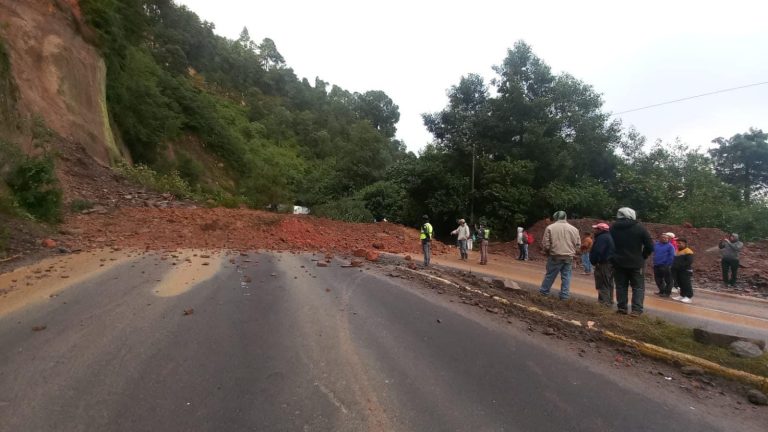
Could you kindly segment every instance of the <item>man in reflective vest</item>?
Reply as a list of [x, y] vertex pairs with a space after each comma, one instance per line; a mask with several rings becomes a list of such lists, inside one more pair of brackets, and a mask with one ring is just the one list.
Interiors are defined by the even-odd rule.
[[433, 235], [433, 228], [429, 221], [428, 215], [423, 215], [423, 224], [421, 228], [420, 235], [424, 257], [424, 266], [428, 267], [430, 263], [431, 246], [431, 242]]

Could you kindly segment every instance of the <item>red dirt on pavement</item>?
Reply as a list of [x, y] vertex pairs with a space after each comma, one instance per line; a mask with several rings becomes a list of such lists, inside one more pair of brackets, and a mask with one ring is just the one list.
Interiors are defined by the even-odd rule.
[[[374, 250], [395, 253], [406, 253], [419, 254], [421, 250], [418, 230], [390, 223], [349, 223], [301, 215], [285, 215], [245, 209], [158, 208], [120, 208], [105, 214], [80, 214], [69, 217], [63, 231], [83, 233], [61, 239], [70, 247], [86, 249], [108, 246], [154, 250], [171, 250], [181, 248], [216, 248], [248, 250], [261, 249], [318, 252], [350, 253], [358, 249], [364, 250], [363, 256], [374, 260]], [[433, 245], [434, 254], [447, 252], [448, 247], [436, 241]]]

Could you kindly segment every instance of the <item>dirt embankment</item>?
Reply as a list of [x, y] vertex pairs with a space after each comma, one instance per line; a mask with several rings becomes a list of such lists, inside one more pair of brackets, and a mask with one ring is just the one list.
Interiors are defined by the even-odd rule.
[[[5, 47], [10, 61], [11, 77], [19, 94], [16, 110], [18, 126], [4, 129], [10, 132], [9, 140], [20, 144], [24, 151], [33, 152], [32, 137], [40, 132], [40, 128], [49, 128], [64, 140], [82, 145], [89, 156], [107, 166], [111, 159], [120, 154], [113, 138], [106, 106], [106, 66], [99, 52], [81, 36], [86, 29], [75, 0], [0, 0], [0, 40]], [[54, 142], [54, 150], [59, 150]]]
[[[679, 238], [686, 238], [695, 253], [695, 280], [699, 286], [715, 289], [723, 289], [718, 244], [727, 235], [724, 231], [714, 228], [700, 228], [688, 226], [651, 223], [643, 223], [653, 237], [657, 238], [661, 233], [672, 232]], [[736, 292], [759, 293], [768, 293], [768, 242], [747, 242], [740, 260], [741, 271]], [[538, 222], [527, 230], [535, 236], [535, 242], [529, 251], [532, 260], [543, 260], [544, 256], [541, 250], [541, 241], [546, 226], [551, 222], [545, 219]], [[514, 242], [492, 244], [490, 248], [490, 252], [510, 256], [517, 257], [518, 251]], [[592, 225], [601, 222], [611, 222], [594, 219], [573, 219], [568, 221], [582, 232], [592, 232]], [[652, 278], [652, 264], [649, 260], [646, 276]]]

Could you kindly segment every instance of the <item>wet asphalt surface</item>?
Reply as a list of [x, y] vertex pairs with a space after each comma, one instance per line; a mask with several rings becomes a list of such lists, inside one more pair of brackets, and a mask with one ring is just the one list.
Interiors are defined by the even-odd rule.
[[[177, 296], [162, 298], [154, 294], [154, 283], [168, 267], [151, 259], [135, 259], [66, 290], [57, 297], [0, 317], [0, 431], [580, 431], [692, 431], [729, 430], [697, 410], [618, 379], [611, 370], [604, 370], [532, 339], [522, 332], [500, 326], [484, 316], [461, 312], [458, 305], [438, 296], [422, 293], [402, 279], [390, 279], [374, 271], [340, 267], [338, 262], [320, 269], [306, 256], [286, 254], [253, 254], [249, 262], [238, 256], [236, 264], [226, 263], [214, 277]], [[31, 331], [34, 325], [46, 325], [45, 331]]]

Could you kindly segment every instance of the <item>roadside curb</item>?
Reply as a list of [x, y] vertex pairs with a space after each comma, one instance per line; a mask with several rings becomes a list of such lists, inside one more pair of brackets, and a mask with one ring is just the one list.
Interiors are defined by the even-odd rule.
[[483, 291], [463, 286], [446, 279], [407, 268], [400, 269], [467, 291], [474, 292], [493, 299], [499, 303], [521, 309], [576, 327], [595, 332], [610, 340], [636, 349], [644, 355], [671, 363], [678, 363], [698, 366], [712, 374], [753, 385], [764, 392], [768, 392], [768, 378], [729, 368], [705, 359], [665, 348], [623, 336], [610, 331], [597, 328], [594, 322], [588, 321], [586, 326], [577, 320], [570, 320], [557, 314], [534, 307], [512, 302], [505, 298], [489, 294]]

